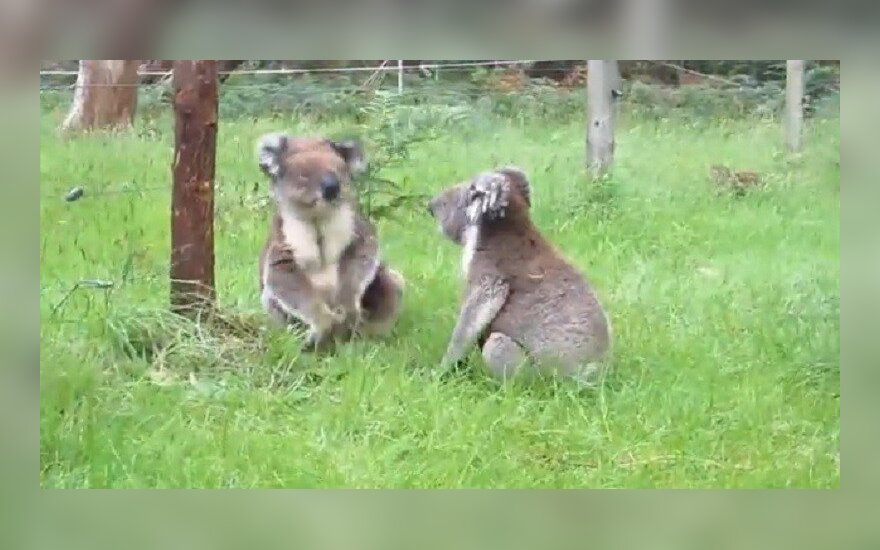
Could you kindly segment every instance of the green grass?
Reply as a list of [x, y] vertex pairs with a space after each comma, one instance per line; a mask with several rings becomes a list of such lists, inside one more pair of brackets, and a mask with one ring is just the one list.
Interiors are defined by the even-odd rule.
[[[517, 123], [483, 119], [416, 147], [410, 160], [385, 174], [412, 191], [430, 193], [498, 163], [516, 163], [532, 176], [537, 224], [593, 282], [613, 320], [616, 368], [598, 391], [582, 391], [567, 381], [501, 386], [482, 376], [474, 353], [471, 372], [440, 382], [431, 375], [443, 352], [457, 313], [459, 249], [442, 239], [420, 207], [378, 223], [385, 258], [408, 278], [405, 311], [389, 339], [352, 343], [325, 357], [300, 356], [293, 336], [267, 329], [259, 307], [256, 262], [270, 214], [261, 203], [267, 189], [253, 159], [253, 142], [262, 132], [285, 128], [308, 133], [332, 133], [345, 125], [314, 125], [289, 120], [221, 121], [217, 165], [216, 257], [217, 289], [223, 313], [242, 326], [225, 330], [185, 322], [167, 314], [171, 137], [169, 121], [143, 122], [130, 134], [61, 140], [52, 133], [60, 113], [43, 115], [41, 154], [41, 314], [40, 449], [42, 487], [834, 487], [839, 486], [839, 122], [812, 120], [805, 153], [795, 160], [783, 155], [779, 125], [763, 122], [624, 121], [618, 132], [616, 168], [609, 181], [592, 185], [582, 173], [584, 124]], [[719, 162], [763, 172], [769, 189], [740, 198], [716, 196], [707, 178], [708, 165]], [[115, 282], [113, 290], [83, 288], [60, 302], [77, 280], [96, 278]], [[66, 204], [63, 194], [76, 184], [85, 186], [86, 198]], [[97, 191], [123, 190], [128, 182], [157, 190], [97, 195]]]

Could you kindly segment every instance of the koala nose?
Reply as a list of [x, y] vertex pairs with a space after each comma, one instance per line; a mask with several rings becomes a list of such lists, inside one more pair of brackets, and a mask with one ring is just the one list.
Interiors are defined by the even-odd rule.
[[338, 178], [335, 174], [325, 174], [321, 180], [321, 190], [322, 196], [326, 201], [331, 201], [338, 197], [340, 193], [340, 182]]

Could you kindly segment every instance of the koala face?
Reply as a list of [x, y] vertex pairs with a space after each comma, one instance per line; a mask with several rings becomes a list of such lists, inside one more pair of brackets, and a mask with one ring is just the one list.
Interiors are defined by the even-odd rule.
[[447, 237], [458, 244], [462, 244], [464, 230], [468, 224], [467, 211], [466, 213], [469, 183], [462, 183], [443, 190], [428, 202], [428, 211], [438, 222], [440, 231]]
[[353, 196], [352, 177], [364, 170], [363, 152], [359, 144], [353, 141], [336, 142], [318, 138], [296, 138], [281, 134], [269, 134], [260, 139], [257, 146], [257, 153], [261, 169], [271, 179], [272, 193], [280, 208], [289, 210], [301, 215], [318, 216], [350, 202]]
[[274, 197], [280, 205], [301, 211], [326, 209], [350, 199], [351, 189], [350, 175], [344, 161], [335, 154], [318, 151], [295, 154], [288, 158], [279, 177], [273, 180], [272, 189]]
[[441, 232], [456, 243], [463, 244], [464, 231], [468, 225], [489, 222], [511, 216], [518, 217], [527, 216], [531, 203], [531, 191], [529, 182], [524, 172], [516, 167], [506, 167], [501, 169], [480, 173], [467, 182], [458, 184], [443, 190], [428, 203], [428, 211], [438, 222]]

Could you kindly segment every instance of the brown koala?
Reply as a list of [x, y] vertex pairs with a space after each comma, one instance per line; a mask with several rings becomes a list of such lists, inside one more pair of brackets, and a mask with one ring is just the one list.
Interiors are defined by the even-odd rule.
[[[517, 168], [503, 168], [477, 175], [473, 180], [446, 189], [430, 201], [428, 207], [446, 236], [464, 247], [462, 266], [466, 287], [464, 302], [441, 366], [443, 371], [462, 360], [470, 346], [478, 343], [490, 372], [503, 379], [523, 371], [566, 374], [590, 384], [604, 367], [610, 348], [610, 324], [592, 288], [580, 273], [543, 237], [530, 218], [531, 190], [525, 174]], [[533, 368], [523, 369], [529, 363]]]
[[304, 324], [310, 329], [306, 349], [321, 348], [335, 340], [348, 338], [357, 333], [377, 335], [389, 332], [400, 312], [404, 280], [400, 275], [380, 261], [378, 244], [374, 226], [357, 212], [352, 177], [363, 171], [365, 163], [361, 146], [353, 141], [336, 142], [318, 138], [291, 137], [282, 133], [264, 135], [257, 143], [257, 153], [261, 169], [271, 179], [271, 192], [277, 207], [260, 260], [260, 284], [263, 305], [272, 319], [283, 324]]

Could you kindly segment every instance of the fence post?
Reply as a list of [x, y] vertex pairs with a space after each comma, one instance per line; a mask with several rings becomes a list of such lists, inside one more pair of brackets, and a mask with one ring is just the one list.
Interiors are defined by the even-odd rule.
[[403, 77], [404, 71], [403, 66], [403, 60], [398, 60], [398, 93], [399, 95], [403, 93]]
[[588, 60], [587, 78], [588, 127], [586, 147], [588, 168], [593, 172], [594, 177], [602, 176], [610, 167], [613, 159], [614, 139], [611, 86], [610, 80], [611, 72], [608, 61], [596, 60]]
[[785, 141], [790, 152], [800, 152], [802, 145], [804, 78], [804, 60], [787, 60], [786, 85]]
[[214, 236], [213, 231], [215, 158], [218, 115], [218, 78], [216, 61], [204, 61], [185, 60], [173, 62], [175, 130], [175, 151], [172, 169], [173, 185], [172, 198], [170, 282], [172, 311], [190, 316], [198, 315], [199, 311], [214, 305], [215, 298], [214, 277]]

